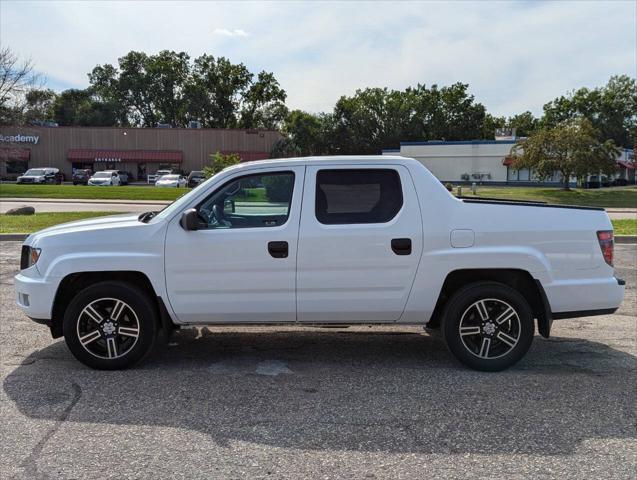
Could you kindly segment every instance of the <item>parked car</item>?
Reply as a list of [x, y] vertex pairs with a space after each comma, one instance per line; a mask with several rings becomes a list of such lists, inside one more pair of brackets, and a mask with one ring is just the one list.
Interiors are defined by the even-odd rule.
[[[613, 227], [603, 208], [563, 206], [539, 203], [455, 198], [419, 161], [399, 156], [297, 158], [236, 165], [226, 169], [159, 212], [103, 217], [58, 225], [29, 235], [22, 248], [21, 269], [14, 281], [18, 305], [30, 317], [50, 327], [53, 338], [63, 336], [73, 356], [90, 367], [113, 370], [130, 366], [148, 354], [160, 330], [167, 335], [176, 327], [201, 324], [368, 324], [421, 325], [440, 330], [450, 352], [468, 367], [488, 371], [503, 370], [521, 359], [530, 347], [536, 326], [542, 336], [549, 337], [553, 320], [613, 313], [623, 301], [625, 281], [616, 278], [613, 267]], [[267, 198], [246, 197], [246, 190], [262, 184]]]
[[88, 181], [88, 186], [117, 186], [121, 185], [121, 181], [118, 172], [113, 170], [107, 170], [105, 171], [96, 172]]
[[624, 186], [628, 185], [628, 180], [624, 178], [617, 178], [613, 180], [612, 185], [615, 186]]
[[123, 185], [128, 185], [129, 181], [129, 175], [127, 171], [119, 170], [117, 172], [120, 179], [120, 184]]
[[61, 184], [64, 178], [63, 174], [56, 168], [31, 168], [22, 175], [17, 177], [17, 184]]
[[151, 174], [147, 175], [147, 183], [154, 183], [160, 178], [164, 175], [172, 174], [174, 173], [172, 170], [168, 169], [159, 169], [155, 174]]
[[592, 175], [588, 177], [585, 187], [592, 189], [594, 188], [609, 187], [611, 183], [609, 179], [606, 175]]
[[169, 187], [182, 188], [187, 186], [187, 182], [186, 178], [180, 175], [176, 174], [168, 174], [162, 176], [156, 181], [155, 186], [158, 187]]
[[197, 187], [199, 185], [204, 182], [206, 178], [204, 172], [202, 171], [191, 171], [188, 176], [187, 181], [188, 179], [188, 187], [193, 188]]
[[89, 179], [92, 175], [92, 170], [88, 169], [74, 169], [72, 180], [74, 186], [79, 184], [83, 185], [87, 185]]

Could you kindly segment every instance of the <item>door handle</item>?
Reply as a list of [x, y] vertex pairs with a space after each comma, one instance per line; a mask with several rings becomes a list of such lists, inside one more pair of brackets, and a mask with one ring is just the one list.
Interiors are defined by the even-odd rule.
[[275, 258], [288, 258], [288, 253], [289, 248], [288, 246], [288, 242], [284, 241], [272, 241], [268, 243], [268, 250], [271, 256]]
[[411, 255], [412, 244], [411, 239], [407, 238], [398, 238], [391, 240], [391, 247], [393, 251], [396, 255]]

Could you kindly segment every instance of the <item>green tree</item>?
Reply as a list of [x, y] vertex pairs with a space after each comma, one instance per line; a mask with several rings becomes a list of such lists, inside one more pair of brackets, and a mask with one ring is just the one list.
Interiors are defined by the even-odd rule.
[[96, 66], [88, 77], [94, 92], [106, 99], [119, 103], [126, 109], [127, 115], [126, 122], [131, 124], [152, 127], [159, 123], [168, 123], [174, 126], [184, 126], [186, 122], [185, 100], [184, 91], [190, 72], [189, 56], [185, 52], [177, 53], [172, 51], [164, 50], [155, 55], [148, 55], [142, 52], [132, 51], [118, 60], [119, 69], [109, 64]]
[[482, 104], [475, 102], [474, 96], [468, 93], [468, 84], [458, 83], [440, 88], [435, 84], [428, 88], [424, 85], [419, 85], [413, 90], [416, 100], [415, 117], [420, 127], [415, 133], [422, 139], [433, 140], [469, 140], [482, 138], [486, 109]]
[[293, 110], [286, 116], [281, 132], [289, 138], [289, 144], [281, 144], [281, 147], [289, 148], [290, 143], [294, 145], [294, 149], [288, 149], [288, 154], [282, 156], [317, 155], [322, 155], [330, 152], [330, 147], [332, 136], [331, 116], [324, 114], [313, 114], [299, 110]]
[[290, 175], [270, 175], [263, 178], [263, 184], [265, 188], [267, 199], [271, 202], [290, 202], [292, 193], [294, 177]]
[[512, 154], [514, 158], [513, 167], [518, 169], [525, 168], [531, 168], [542, 180], [552, 176], [554, 172], [558, 172], [562, 175], [563, 189], [568, 190], [571, 177], [583, 178], [590, 174], [605, 173], [610, 175], [615, 172], [618, 150], [612, 140], [599, 141], [599, 132], [595, 130], [590, 121], [582, 118], [562, 122], [553, 127], [544, 127], [537, 130], [527, 138], [516, 143], [512, 150]]
[[611, 139], [618, 145], [625, 147], [632, 147], [637, 140], [637, 83], [635, 79], [625, 75], [611, 77], [605, 86], [593, 89], [581, 88], [566, 95], [559, 97], [544, 105], [544, 116], [542, 120], [544, 125], [553, 126], [570, 119], [584, 117], [599, 131], [602, 139]]
[[294, 140], [288, 137], [284, 137], [275, 142], [272, 147], [270, 154], [270, 158], [284, 158], [297, 157], [302, 155], [302, 152], [300, 148], [294, 141]]
[[24, 119], [25, 123], [30, 124], [37, 122], [47, 121], [53, 118], [53, 107], [56, 99], [56, 95], [54, 91], [50, 89], [34, 89], [26, 92], [26, 104], [24, 114]]
[[242, 106], [239, 124], [241, 128], [254, 128], [275, 129], [279, 127], [287, 114], [287, 109], [285, 103], [287, 93], [282, 89], [272, 73], [263, 71], [258, 74], [256, 81], [251, 81], [249, 87], [242, 99]]
[[215, 58], [211, 55], [204, 54], [194, 60], [190, 78], [186, 87], [186, 98], [189, 116], [202, 122], [203, 126], [209, 128], [233, 128], [237, 126], [241, 101], [249, 86], [251, 79], [251, 75], [248, 69], [242, 64], [233, 64], [227, 59], [223, 57]]
[[118, 124], [152, 127], [159, 123], [167, 123], [176, 127], [183, 127], [191, 120], [199, 120], [206, 128], [278, 128], [288, 112], [285, 106], [286, 93], [280, 86], [272, 73], [262, 72], [255, 76], [242, 64], [234, 64], [225, 58], [204, 54], [192, 61], [186, 53], [164, 50], [155, 55], [132, 51], [119, 59], [117, 67], [109, 64], [96, 66], [89, 75], [92, 91], [105, 102], [115, 102], [123, 107], [118, 114]]
[[228, 154], [224, 154], [217, 152], [211, 156], [211, 165], [204, 167], [203, 171], [206, 178], [209, 178], [225, 169], [226, 168], [241, 162], [241, 159], [239, 155], [234, 153]]
[[508, 118], [506, 125], [507, 127], [516, 128], [516, 137], [527, 137], [535, 132], [539, 127], [540, 122], [538, 118], [534, 116], [531, 112], [528, 111]]
[[96, 99], [91, 90], [70, 89], [62, 92], [54, 98], [52, 109], [52, 114], [55, 121], [61, 126], [112, 126], [117, 124], [117, 120], [118, 108], [117, 104], [104, 102]]
[[482, 127], [482, 139], [489, 140], [494, 140], [495, 136], [496, 129], [501, 128], [507, 126], [507, 120], [504, 116], [498, 117], [492, 115], [486, 112]]

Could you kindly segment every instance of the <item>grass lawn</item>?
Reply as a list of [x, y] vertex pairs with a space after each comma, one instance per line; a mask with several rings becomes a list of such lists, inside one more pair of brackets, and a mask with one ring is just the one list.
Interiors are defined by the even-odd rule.
[[191, 190], [187, 188], [160, 188], [152, 186], [147, 187], [141, 186], [125, 186], [117, 187], [106, 186], [102, 187], [98, 186], [70, 185], [32, 185], [0, 184], [0, 198], [44, 198], [67, 199], [94, 199], [159, 200], [172, 201]]
[[612, 220], [615, 235], [637, 235], [637, 219], [619, 219], [617, 220]]
[[[44, 212], [35, 214], [30, 216], [9, 216], [4, 214], [0, 214], [0, 233], [30, 233], [56, 224], [100, 216], [121, 214], [118, 212], [62, 212], [48, 213]], [[615, 235], [637, 235], [637, 219], [622, 219], [620, 220], [612, 220], [613, 226], [615, 231]]]
[[89, 218], [108, 215], [115, 215], [119, 212], [61, 212], [49, 213], [45, 212], [27, 216], [11, 216], [3, 214], [0, 215], [0, 233], [29, 233], [62, 223]]
[[[574, 189], [567, 191], [556, 188], [514, 187], [486, 187], [478, 186], [476, 198], [482, 197], [520, 200], [543, 201], [551, 203], [585, 206], [629, 208], [637, 208], [637, 187], [616, 187], [597, 189]], [[471, 197], [471, 190], [469, 186], [463, 186], [463, 195]]]

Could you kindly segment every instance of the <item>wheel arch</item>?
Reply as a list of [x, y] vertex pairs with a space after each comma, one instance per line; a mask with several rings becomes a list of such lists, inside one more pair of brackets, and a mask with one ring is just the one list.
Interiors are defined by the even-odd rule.
[[118, 281], [128, 283], [142, 289], [156, 306], [161, 328], [165, 330], [173, 328], [173, 323], [161, 298], [155, 290], [148, 276], [141, 271], [91, 271], [72, 273], [65, 276], [59, 284], [53, 303], [50, 327], [53, 338], [58, 338], [63, 335], [62, 324], [66, 307], [75, 295], [93, 284], [105, 281]]
[[534, 316], [537, 320], [539, 333], [545, 338], [549, 338], [552, 321], [551, 309], [543, 288], [539, 280], [533, 278], [529, 272], [519, 269], [458, 269], [449, 273], [444, 281], [433, 312], [428, 323], [429, 327], [438, 327], [441, 323], [446, 305], [450, 297], [462, 287], [470, 283], [490, 281], [501, 283], [515, 289], [524, 296], [531, 308]]

